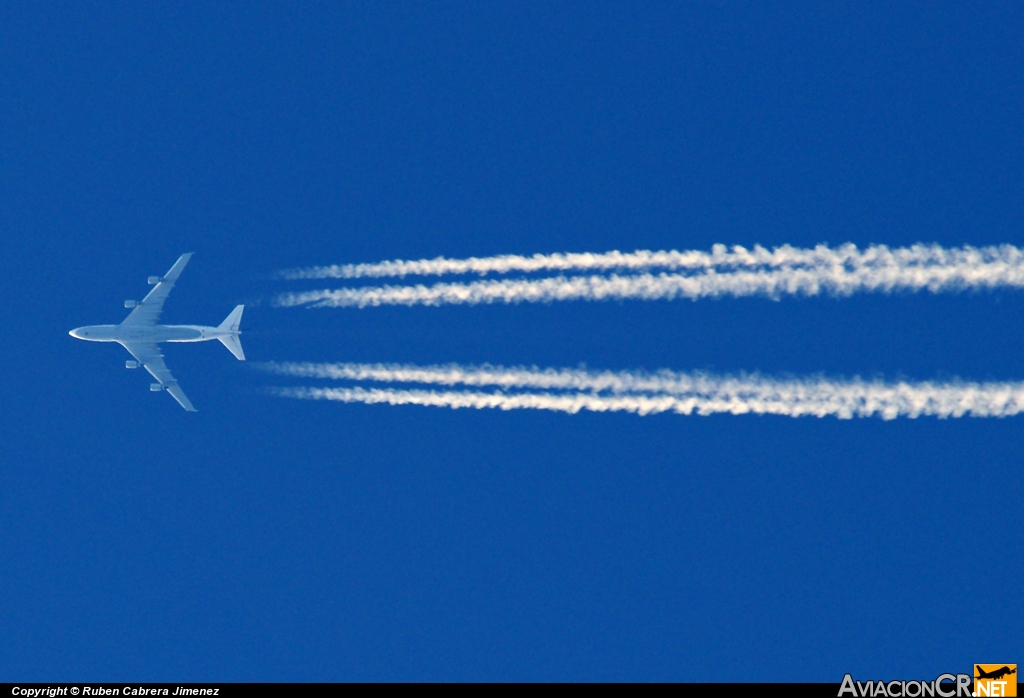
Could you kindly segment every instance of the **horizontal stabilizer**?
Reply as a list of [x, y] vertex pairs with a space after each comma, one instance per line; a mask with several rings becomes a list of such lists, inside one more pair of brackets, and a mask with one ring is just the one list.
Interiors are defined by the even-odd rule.
[[218, 337], [219, 341], [239, 360], [245, 361], [244, 353], [239, 338], [241, 317], [244, 309], [244, 305], [238, 305], [234, 309], [219, 326], [217, 330], [226, 330], [232, 334]]
[[239, 332], [241, 317], [244, 309], [244, 305], [237, 305], [234, 309], [219, 326], [218, 329], [225, 330], [235, 333]]
[[238, 334], [231, 334], [233, 335], [221, 336], [217, 339], [239, 360], [244, 362], [245, 358]]

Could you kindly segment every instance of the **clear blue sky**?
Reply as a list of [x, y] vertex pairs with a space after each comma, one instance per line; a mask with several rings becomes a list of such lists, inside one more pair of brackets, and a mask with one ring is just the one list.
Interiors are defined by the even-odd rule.
[[123, 306], [186, 250], [197, 253], [165, 307], [166, 322], [217, 324], [236, 303], [247, 303], [243, 340], [249, 359], [573, 366], [929, 378], [1024, 379], [1024, 296], [1021, 292], [543, 305], [322, 310], [272, 308], [269, 298], [296, 286], [270, 278], [281, 267], [405, 258], [570, 251], [709, 248], [713, 244], [1024, 244], [1024, 11], [1019, 3], [200, 3], [20, 3], [0, 7], [0, 317], [7, 332], [0, 344], [0, 680], [670, 679], [839, 681], [845, 671], [866, 678], [929, 678], [979, 662], [1022, 661], [1022, 419], [909, 420], [499, 412], [298, 402], [260, 392], [282, 380], [247, 368], [216, 343], [168, 346], [166, 359], [200, 411], [189, 415], [130, 370], [119, 346], [78, 343], [66, 331], [80, 325], [121, 321]]

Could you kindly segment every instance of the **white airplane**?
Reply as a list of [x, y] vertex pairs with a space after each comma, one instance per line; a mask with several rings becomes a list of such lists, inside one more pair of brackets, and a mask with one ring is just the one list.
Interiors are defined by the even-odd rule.
[[157, 325], [165, 301], [192, 254], [188, 253], [182, 255], [164, 277], [149, 276], [148, 283], [155, 286], [141, 302], [125, 301], [125, 307], [133, 310], [121, 324], [87, 326], [74, 329], [68, 333], [73, 337], [88, 341], [120, 343], [134, 358], [124, 364], [131, 369], [143, 367], [159, 382], [151, 384], [151, 391], [168, 391], [186, 411], [196, 411], [165, 364], [158, 344], [164, 342], [199, 342], [217, 339], [239, 360], [245, 360], [239, 337], [241, 333], [239, 327], [244, 305], [238, 305], [218, 327], [191, 325]]

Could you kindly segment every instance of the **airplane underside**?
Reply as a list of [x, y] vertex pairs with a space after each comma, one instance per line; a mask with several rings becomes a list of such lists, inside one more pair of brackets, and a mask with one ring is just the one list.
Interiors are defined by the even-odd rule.
[[126, 301], [124, 306], [133, 310], [120, 325], [99, 325], [80, 327], [68, 332], [72, 337], [88, 341], [119, 343], [133, 356], [133, 360], [126, 361], [126, 368], [144, 367], [157, 381], [149, 386], [152, 391], [167, 391], [187, 412], [196, 410], [166, 365], [158, 345], [165, 342], [184, 343], [218, 340], [239, 360], [245, 360], [240, 340], [240, 323], [244, 306], [238, 304], [221, 324], [215, 327], [194, 325], [163, 325], [157, 324], [166, 299], [191, 256], [190, 252], [181, 256], [164, 277], [149, 277], [154, 287], [141, 302]]

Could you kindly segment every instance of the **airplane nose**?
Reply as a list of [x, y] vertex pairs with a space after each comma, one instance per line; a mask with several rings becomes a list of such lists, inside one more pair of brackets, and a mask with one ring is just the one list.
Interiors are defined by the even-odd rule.
[[75, 338], [81, 338], [79, 329], [77, 328], [70, 331], [69, 330], [69, 335]]

